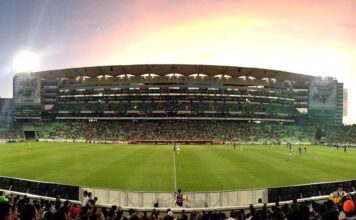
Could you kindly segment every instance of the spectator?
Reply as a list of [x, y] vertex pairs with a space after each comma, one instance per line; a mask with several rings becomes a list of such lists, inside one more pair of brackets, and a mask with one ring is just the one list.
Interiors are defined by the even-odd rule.
[[0, 202], [0, 220], [11, 220], [12, 218], [13, 213], [12, 212], [11, 207], [9, 203], [5, 201], [1, 201], [3, 202]]
[[183, 208], [181, 215], [178, 219], [179, 220], [188, 220], [188, 216]]
[[167, 209], [167, 212], [163, 219], [164, 220], [174, 220], [174, 214], [172, 210], [171, 209]]
[[333, 201], [332, 200], [328, 200], [326, 203], [325, 201], [326, 211], [322, 216], [322, 219], [325, 220], [329, 220], [338, 219], [339, 212], [337, 210]]
[[343, 197], [347, 195], [347, 194], [344, 190], [342, 184], [339, 184], [337, 190], [331, 193], [330, 195], [330, 199], [334, 201], [336, 203], [338, 203], [341, 199]]
[[91, 192], [87, 192], [87, 194], [84, 198], [83, 203], [82, 201], [82, 206], [86, 207], [89, 203], [89, 200], [93, 199], [92, 198], [92, 193]]
[[20, 219], [23, 220], [39, 220], [38, 216], [37, 211], [34, 205], [30, 204], [27, 204], [23, 206], [21, 210], [21, 214]]
[[71, 207], [69, 210], [70, 215], [71, 219], [75, 219], [78, 220], [80, 219], [80, 210], [81, 212], [80, 208], [76, 207]]
[[339, 220], [343, 220], [356, 219], [355, 210], [354, 202], [351, 200], [347, 200], [342, 204], [343, 209], [339, 214]]

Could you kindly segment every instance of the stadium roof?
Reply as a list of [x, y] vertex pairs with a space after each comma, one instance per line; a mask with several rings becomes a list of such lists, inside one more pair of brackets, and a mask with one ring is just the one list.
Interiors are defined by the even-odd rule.
[[228, 75], [232, 77], [250, 76], [257, 79], [272, 78], [283, 81], [286, 80], [290, 80], [304, 82], [313, 78], [315, 76], [294, 73], [276, 70], [253, 68], [226, 66], [202, 65], [167, 64], [145, 64], [141, 65], [128, 65], [106, 66], [85, 67], [64, 69], [52, 70], [38, 72], [35, 74], [39, 74], [45, 78], [57, 78], [59, 77], [74, 78], [78, 76], [87, 76], [93, 78], [102, 75], [118, 76], [124, 74], [131, 74], [135, 76], [140, 76], [147, 73], [153, 73], [162, 76], [172, 73], [178, 73], [184, 76], [200, 73], [209, 76], [224, 75]]

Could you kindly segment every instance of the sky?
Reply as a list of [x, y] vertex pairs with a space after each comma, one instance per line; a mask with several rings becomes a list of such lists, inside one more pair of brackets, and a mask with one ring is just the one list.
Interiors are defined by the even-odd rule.
[[0, 97], [12, 97], [12, 78], [14, 74], [13, 63], [14, 58], [20, 51], [27, 50], [39, 55], [40, 62], [38, 70], [45, 70], [89, 66], [132, 64], [195, 64], [222, 65], [265, 68], [312, 75], [332, 76], [345, 83], [345, 87], [349, 89], [349, 116], [345, 122], [356, 123], [356, 102], [351, 102], [356, 95], [356, 0], [203, 0], [106, 0], [102, 1], [94, 0], [0, 0]]

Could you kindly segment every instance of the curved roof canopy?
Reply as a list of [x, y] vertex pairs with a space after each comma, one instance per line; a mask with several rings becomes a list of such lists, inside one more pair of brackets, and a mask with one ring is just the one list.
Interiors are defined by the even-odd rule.
[[232, 78], [251, 77], [258, 79], [271, 79], [281, 81], [290, 80], [298, 82], [304, 82], [313, 78], [315, 76], [294, 73], [276, 70], [228, 66], [200, 65], [169, 64], [168, 64], [145, 64], [141, 65], [128, 65], [106, 66], [83, 67], [77, 68], [51, 70], [38, 72], [34, 73], [39, 75], [44, 78], [75, 78], [79, 76], [83, 77], [84, 76], [92, 78], [108, 75], [115, 77], [126, 76], [141, 76], [145, 74], [154, 74], [162, 77], [171, 74], [178, 74], [184, 76], [191, 76], [194, 74], [200, 74], [212, 77], [219, 75], [226, 76], [231, 76]]

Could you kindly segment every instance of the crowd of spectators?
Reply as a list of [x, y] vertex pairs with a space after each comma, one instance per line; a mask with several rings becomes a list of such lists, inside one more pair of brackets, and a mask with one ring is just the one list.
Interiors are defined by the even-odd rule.
[[289, 141], [298, 142], [306, 142], [310, 141], [310, 134], [304, 132], [302, 126], [292, 125], [244, 123], [240, 122], [228, 121], [184, 120], [138, 121], [98, 121], [93, 122], [83, 121], [67, 121], [55, 124], [51, 123], [42, 123], [37, 133], [39, 138], [45, 138], [56, 139], [61, 138], [65, 139], [114, 141], [149, 140], [169, 140], [173, 141], [178, 140], [208, 141], [225, 142], [235, 141], [247, 143], [280, 143]]
[[331, 143], [339, 143], [352, 144], [356, 144], [356, 126], [354, 125], [350, 125], [352, 126], [345, 126], [341, 127], [338, 129], [329, 128], [325, 131], [326, 135], [326, 142]]
[[[297, 143], [306, 143], [304, 142], [319, 143], [356, 145], [356, 126], [324, 127], [321, 140], [315, 140], [317, 126], [301, 126], [295, 123], [260, 123], [237, 121], [197, 120], [92, 120], [64, 120], [62, 121], [47, 121], [32, 123], [36, 130], [36, 138], [51, 139], [62, 139], [92, 141], [126, 141], [139, 140], [156, 141], [169, 140], [174, 141], [178, 140], [185, 141], [212, 141], [218, 143], [234, 142], [249, 143], [276, 144], [288, 142]], [[22, 123], [13, 124], [5, 123], [1, 123], [0, 128], [0, 139], [24, 139]]]
[[16, 128], [9, 123], [4, 122], [0, 122], [0, 139], [14, 139], [18, 136], [17, 133], [18, 132]]
[[356, 219], [354, 200], [350, 194], [342, 198], [339, 202], [335, 203], [331, 200], [320, 202], [309, 201], [305, 202], [298, 202], [295, 200], [290, 204], [279, 205], [277, 201], [273, 206], [269, 207], [261, 201], [255, 206], [251, 204], [247, 210], [241, 209], [228, 211], [203, 211], [195, 210], [188, 213], [183, 209], [181, 209], [175, 213], [173, 210], [160, 211], [155, 209], [149, 212], [131, 209], [124, 211], [120, 206], [114, 205], [109, 208], [97, 207], [97, 198], [93, 198], [90, 192], [84, 195], [82, 204], [74, 204], [69, 201], [64, 201], [63, 204], [58, 196], [55, 201], [31, 199], [25, 196], [23, 197], [11, 195], [4, 195], [0, 191], [0, 220], [102, 220], [339, 220]]

